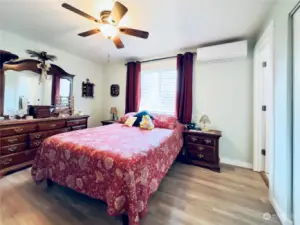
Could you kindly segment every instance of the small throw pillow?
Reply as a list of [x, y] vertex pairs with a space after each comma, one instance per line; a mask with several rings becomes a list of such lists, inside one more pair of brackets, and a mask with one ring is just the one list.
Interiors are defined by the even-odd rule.
[[131, 127], [132, 127], [135, 122], [137, 119], [137, 117], [130, 117], [126, 120], [125, 124], [126, 126]]
[[133, 117], [137, 112], [131, 112], [127, 113], [124, 115], [119, 119], [119, 123], [125, 123], [126, 121], [129, 117]]
[[140, 127], [141, 129], [145, 129], [152, 130], [154, 127], [153, 123], [149, 115], [145, 115], [144, 117], [143, 115], [142, 121], [140, 123]]
[[148, 111], [142, 111], [138, 113], [133, 116], [138, 118], [137, 119], [133, 125], [134, 126], [139, 127], [142, 120], [143, 116], [148, 115], [151, 119], [155, 119], [154, 118]]

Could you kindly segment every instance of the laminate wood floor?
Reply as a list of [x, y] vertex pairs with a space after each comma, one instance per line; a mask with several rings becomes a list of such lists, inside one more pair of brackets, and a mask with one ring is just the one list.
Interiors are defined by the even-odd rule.
[[[280, 225], [279, 221], [267, 199], [268, 190], [259, 174], [245, 169], [223, 166], [221, 174], [193, 166], [175, 163], [160, 185], [159, 189], [152, 197], [149, 202], [148, 215], [141, 221], [141, 225]], [[111, 217], [106, 214], [106, 205], [101, 202], [57, 185], [47, 188], [45, 183], [36, 186], [30, 175], [30, 169], [26, 169], [0, 179], [0, 225], [122, 225], [119, 217]], [[270, 212], [273, 216], [267, 221], [262, 218], [263, 212]]]

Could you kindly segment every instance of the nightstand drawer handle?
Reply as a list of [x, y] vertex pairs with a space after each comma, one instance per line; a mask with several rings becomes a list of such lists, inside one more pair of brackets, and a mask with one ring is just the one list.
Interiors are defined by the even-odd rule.
[[197, 137], [192, 136], [191, 139], [193, 142], [197, 141]]
[[208, 139], [206, 139], [203, 141], [207, 144], [211, 144], [212, 141]]
[[198, 158], [202, 159], [203, 157], [204, 159], [204, 155], [202, 154], [198, 154], [198, 156], [197, 154]]
[[41, 134], [36, 134], [35, 137], [37, 139], [41, 138]]
[[203, 151], [205, 148], [204, 147], [198, 146], [198, 150]]
[[51, 128], [55, 128], [56, 126], [56, 124], [51, 124], [50, 126]]

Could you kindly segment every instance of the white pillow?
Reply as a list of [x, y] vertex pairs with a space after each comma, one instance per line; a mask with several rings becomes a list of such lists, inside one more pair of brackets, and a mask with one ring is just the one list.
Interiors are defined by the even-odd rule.
[[126, 126], [131, 127], [132, 127], [134, 123], [137, 119], [137, 117], [130, 117], [126, 120], [125, 124]]

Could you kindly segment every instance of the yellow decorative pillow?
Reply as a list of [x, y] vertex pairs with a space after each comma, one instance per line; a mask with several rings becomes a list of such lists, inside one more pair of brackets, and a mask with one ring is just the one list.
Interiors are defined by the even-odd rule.
[[126, 120], [125, 124], [126, 126], [131, 127], [132, 127], [134, 123], [137, 119], [137, 117], [130, 117]]
[[152, 130], [154, 127], [153, 123], [149, 115], [144, 115], [142, 118], [142, 120], [140, 124], [140, 128], [142, 129], [145, 129]]

